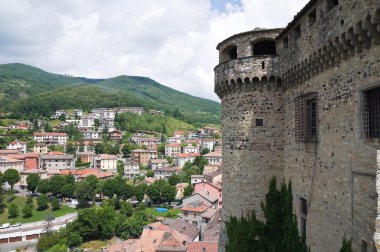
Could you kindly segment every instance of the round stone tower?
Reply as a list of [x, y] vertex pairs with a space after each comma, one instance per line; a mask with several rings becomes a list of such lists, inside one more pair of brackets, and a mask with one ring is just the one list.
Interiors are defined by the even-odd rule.
[[221, 241], [220, 251], [224, 251], [224, 245], [226, 241], [226, 233], [224, 229], [224, 222], [231, 216], [239, 216], [255, 211], [259, 219], [263, 217], [260, 204], [264, 199], [268, 189], [269, 182], [274, 175], [280, 182], [283, 177], [284, 146], [282, 126], [284, 122], [283, 89], [278, 74], [278, 62], [275, 39], [282, 29], [264, 29], [256, 28], [255, 30], [234, 35], [219, 43], [217, 47], [219, 51], [219, 63], [215, 68], [215, 93], [220, 97], [222, 104], [223, 159], [223, 199]]

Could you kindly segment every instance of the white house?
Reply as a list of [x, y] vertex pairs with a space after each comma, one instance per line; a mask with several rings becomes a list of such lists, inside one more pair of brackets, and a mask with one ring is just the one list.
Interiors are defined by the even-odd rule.
[[181, 153], [181, 145], [177, 143], [173, 143], [171, 144], [167, 144], [165, 147], [165, 156], [174, 157], [175, 155], [176, 154]]
[[131, 162], [126, 162], [124, 168], [124, 172], [125, 176], [129, 178], [133, 178], [134, 176], [139, 175], [139, 163]]
[[222, 153], [218, 152], [211, 152], [209, 153], [204, 155], [203, 157], [207, 159], [208, 160], [208, 164], [211, 165], [221, 165], [222, 163]]
[[116, 171], [117, 169], [117, 156], [108, 154], [99, 154], [95, 159], [95, 168], [105, 170], [111, 170]]
[[34, 135], [34, 140], [38, 143], [55, 144], [62, 145], [66, 145], [67, 141], [67, 135], [66, 133], [52, 132], [35, 132]]
[[176, 166], [180, 167], [181, 169], [185, 164], [187, 162], [193, 162], [197, 156], [201, 156], [200, 155], [199, 153], [177, 153], [179, 154], [175, 154], [175, 162]]
[[185, 146], [183, 149], [183, 153], [199, 153], [199, 148], [198, 146], [188, 145], [189, 146]]
[[7, 149], [18, 150], [20, 150], [21, 153], [26, 153], [27, 149], [27, 143], [22, 141], [20, 141], [16, 139], [15, 141], [10, 142], [8, 146], [7, 145]]

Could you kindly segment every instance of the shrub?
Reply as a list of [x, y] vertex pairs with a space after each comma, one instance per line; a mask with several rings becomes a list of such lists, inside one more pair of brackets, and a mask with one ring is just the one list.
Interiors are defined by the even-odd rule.
[[32, 215], [33, 206], [30, 204], [26, 204], [23, 209], [23, 217], [26, 218], [30, 218]]
[[15, 204], [13, 203], [9, 205], [8, 210], [8, 214], [9, 218], [14, 218], [18, 216], [18, 206]]
[[48, 196], [44, 194], [42, 194], [37, 197], [37, 202], [38, 208], [37, 210], [41, 211], [46, 209], [48, 208], [48, 204], [49, 200]]
[[59, 200], [55, 197], [54, 197], [51, 202], [53, 212], [54, 211], [59, 210], [60, 208], [60, 204]]

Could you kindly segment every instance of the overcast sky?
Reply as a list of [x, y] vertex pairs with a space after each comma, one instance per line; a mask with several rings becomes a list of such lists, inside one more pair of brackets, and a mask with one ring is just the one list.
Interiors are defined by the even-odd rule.
[[302, 7], [306, 4], [308, 0], [106, 0], [0, 0], [0, 63], [12, 63], [16, 62], [29, 64], [50, 72], [97, 78], [103, 78], [121, 75], [130, 75], [147, 76], [167, 86], [201, 97], [218, 100], [217, 96], [213, 93], [214, 79], [213, 68], [218, 62], [218, 53], [215, 48], [218, 43], [231, 35], [259, 27], [273, 28], [285, 26]]

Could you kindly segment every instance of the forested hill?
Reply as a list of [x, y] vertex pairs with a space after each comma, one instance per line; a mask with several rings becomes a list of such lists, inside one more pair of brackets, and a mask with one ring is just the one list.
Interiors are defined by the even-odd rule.
[[193, 96], [173, 89], [165, 86], [147, 77], [127, 76], [122, 76], [106, 79], [95, 79], [62, 75], [49, 73], [29, 65], [17, 64], [6, 64], [0, 65], [0, 112], [11, 112], [18, 115], [27, 116], [32, 114], [48, 116], [58, 109], [64, 109], [81, 108], [87, 110], [96, 107], [131, 106], [142, 106], [148, 109], [164, 110], [167, 115], [174, 115], [189, 122], [214, 123], [220, 123], [220, 104], [214, 101]]

